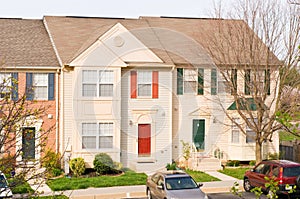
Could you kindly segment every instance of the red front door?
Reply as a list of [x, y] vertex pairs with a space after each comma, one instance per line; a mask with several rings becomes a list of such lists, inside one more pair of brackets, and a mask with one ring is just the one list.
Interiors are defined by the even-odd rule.
[[138, 155], [141, 156], [150, 156], [151, 152], [151, 125], [149, 124], [139, 124], [138, 127]]

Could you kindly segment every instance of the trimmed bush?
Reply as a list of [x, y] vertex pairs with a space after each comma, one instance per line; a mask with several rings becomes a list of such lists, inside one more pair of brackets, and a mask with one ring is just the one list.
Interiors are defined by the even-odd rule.
[[228, 166], [237, 167], [240, 165], [240, 161], [236, 160], [232, 160], [228, 161], [226, 165]]
[[85, 164], [84, 159], [79, 157], [80, 158], [75, 158], [69, 161], [71, 162], [69, 162], [70, 168], [71, 170], [76, 177], [77, 177], [83, 174], [85, 170]]
[[176, 163], [172, 162], [174, 163], [169, 163], [166, 165], [166, 169], [169, 170], [177, 170], [177, 168]]
[[120, 171], [116, 170], [115, 167], [116, 165], [112, 159], [108, 154], [104, 153], [100, 153], [96, 155], [94, 161], [93, 160], [94, 168], [98, 174], [102, 175], [103, 174], [111, 174], [120, 173]]

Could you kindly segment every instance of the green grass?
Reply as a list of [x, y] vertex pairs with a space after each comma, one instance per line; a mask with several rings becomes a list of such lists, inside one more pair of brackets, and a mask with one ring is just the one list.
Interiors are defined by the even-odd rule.
[[218, 171], [229, 176], [231, 176], [235, 178], [240, 179], [242, 180], [246, 171], [252, 168], [248, 167], [238, 167], [236, 168], [225, 168], [224, 170], [220, 170]]
[[68, 190], [81, 189], [85, 189], [91, 187], [105, 187], [120, 186], [141, 185], [145, 185], [146, 183], [147, 175], [143, 173], [137, 173], [130, 171], [128, 171], [121, 175], [117, 176], [104, 176], [92, 177], [64, 178], [66, 177], [50, 180], [47, 183], [50, 188], [54, 191]]
[[[21, 184], [19, 183], [23, 181], [19, 181], [18, 183], [18, 179], [8, 179], [9, 184], [13, 193], [14, 194], [18, 194], [31, 193], [35, 192], [33, 190], [27, 182], [25, 182]], [[17, 182], [14, 182], [15, 181]]]
[[216, 181], [220, 181], [220, 179], [214, 177], [207, 174], [203, 172], [199, 171], [186, 170], [185, 172], [192, 176], [196, 182], [205, 182]]
[[58, 196], [54, 195], [56, 196], [42, 196], [32, 197], [29, 199], [68, 199], [68, 197], [63, 195], [56, 195]]

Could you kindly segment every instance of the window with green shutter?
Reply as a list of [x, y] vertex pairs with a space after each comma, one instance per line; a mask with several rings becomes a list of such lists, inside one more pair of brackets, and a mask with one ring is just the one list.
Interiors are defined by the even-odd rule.
[[237, 93], [237, 69], [232, 69], [231, 72], [231, 83], [232, 85], [231, 90], [231, 94], [234, 95]]
[[244, 84], [245, 91], [244, 89], [245, 95], [250, 95], [251, 83], [251, 71], [250, 69], [246, 69], [245, 71], [245, 75], [244, 79], [245, 79], [244, 83], [245, 85]]
[[198, 68], [198, 95], [203, 95], [204, 93], [204, 69], [202, 68]]
[[211, 69], [211, 95], [216, 95], [217, 93], [217, 70], [215, 69]]

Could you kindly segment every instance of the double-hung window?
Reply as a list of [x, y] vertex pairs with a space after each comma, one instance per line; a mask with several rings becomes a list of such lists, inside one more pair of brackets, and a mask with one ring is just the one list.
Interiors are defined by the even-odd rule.
[[245, 91], [244, 91], [246, 95], [255, 94], [265, 94], [270, 95], [270, 69], [264, 70], [259, 70], [255, 71], [250, 69], [246, 69], [248, 70], [245, 70], [245, 79], [244, 83]]
[[32, 87], [33, 85], [34, 99], [36, 99], [44, 100], [48, 99], [48, 74], [46, 73], [34, 73], [32, 77], [33, 77], [33, 82]]
[[88, 97], [96, 97], [97, 95], [97, 70], [83, 70], [82, 73], [82, 95]]
[[9, 73], [0, 73], [0, 98], [3, 98], [7, 96], [8, 95], [10, 95], [11, 85], [12, 85], [11, 80], [11, 74]]
[[26, 73], [26, 99], [29, 100], [54, 100], [54, 80], [55, 74], [53, 73]]
[[232, 134], [231, 138], [231, 142], [234, 143], [239, 143], [239, 140], [240, 130], [238, 126], [239, 122], [239, 119], [237, 118], [233, 118], [234, 121], [232, 123], [232, 131], [231, 135]]
[[82, 148], [85, 149], [102, 149], [113, 148], [113, 123], [104, 123], [100, 122], [102, 123], [82, 123]]
[[83, 70], [82, 73], [82, 96], [87, 97], [109, 97], [113, 96], [113, 90], [114, 74], [113, 70]]
[[[255, 143], [256, 138], [256, 134], [254, 130], [250, 127], [247, 125], [246, 126], [246, 143]], [[254, 119], [254, 122], [257, 122], [257, 119]], [[251, 122], [251, 119], [248, 119], [249, 122]]]
[[99, 73], [99, 96], [102, 97], [109, 97], [113, 96], [113, 88], [114, 76], [114, 72], [111, 70], [100, 70]]
[[138, 71], [137, 76], [138, 96], [141, 97], [151, 97], [152, 95], [152, 72], [148, 71]]
[[192, 93], [196, 93], [199, 95], [203, 95], [204, 93], [204, 69], [202, 68], [196, 68], [198, 69], [192, 68], [177, 68], [177, 93], [178, 95], [182, 95], [183, 93], [187, 94]]
[[131, 71], [130, 72], [130, 94], [131, 98], [151, 98], [156, 99], [154, 98], [159, 98], [159, 72], [157, 71], [147, 71], [139, 70], [137, 71], [133, 70]]

